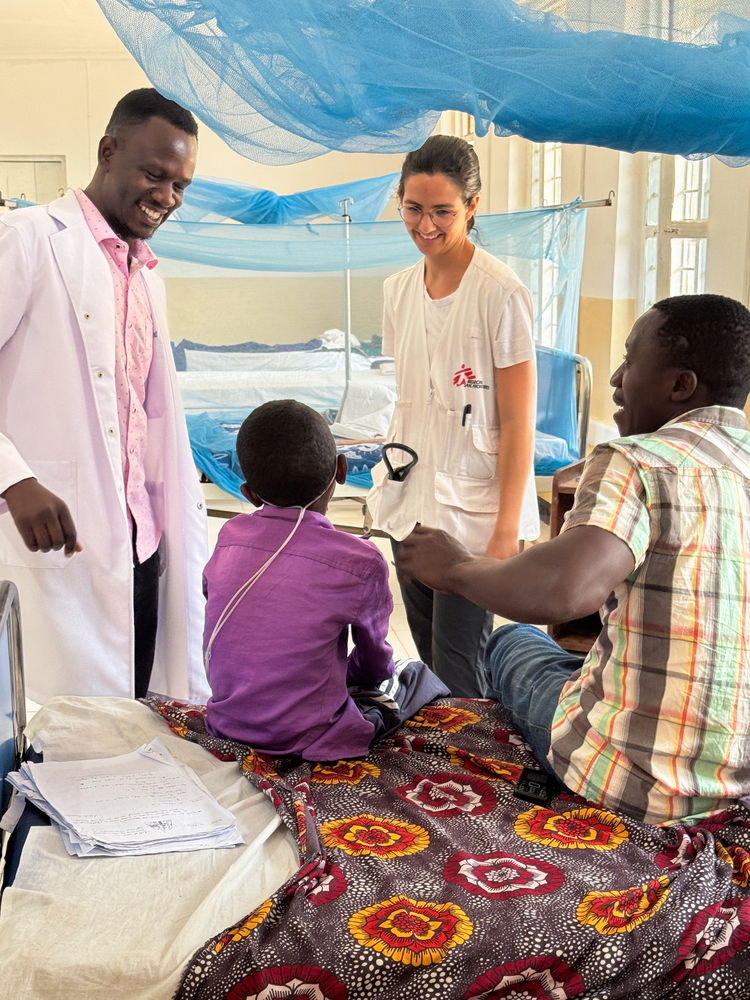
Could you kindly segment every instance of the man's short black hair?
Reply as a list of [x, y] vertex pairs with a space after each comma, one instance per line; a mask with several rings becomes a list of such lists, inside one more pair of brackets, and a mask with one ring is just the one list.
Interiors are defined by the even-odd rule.
[[114, 136], [127, 127], [144, 123], [153, 117], [161, 117], [175, 127], [197, 139], [198, 131], [198, 124], [192, 113], [173, 101], [165, 97], [154, 88], [140, 88], [127, 93], [115, 106], [106, 129], [106, 134]]
[[750, 391], [750, 311], [741, 303], [731, 298], [714, 294], [698, 294], [669, 297], [654, 304], [654, 308], [664, 315], [665, 321], [656, 333], [672, 366], [693, 370], [701, 384], [707, 388], [713, 405], [724, 405], [742, 408]]
[[239, 430], [236, 445], [238, 460], [248, 487], [264, 501], [275, 506], [286, 507], [307, 505], [325, 491], [336, 471], [337, 452], [334, 439], [324, 417], [308, 406], [292, 399], [269, 401], [255, 409], [244, 421]]

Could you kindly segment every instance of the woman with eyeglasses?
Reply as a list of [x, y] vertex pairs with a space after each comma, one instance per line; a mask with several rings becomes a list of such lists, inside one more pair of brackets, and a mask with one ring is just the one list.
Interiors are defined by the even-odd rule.
[[[408, 232], [423, 256], [417, 264], [385, 280], [384, 290], [383, 352], [395, 356], [398, 399], [387, 440], [407, 445], [419, 459], [401, 476], [396, 451], [389, 449], [389, 463], [380, 463], [373, 471], [374, 486], [367, 499], [375, 526], [390, 534], [397, 555], [398, 544], [418, 523], [447, 530], [473, 553], [506, 560], [519, 552], [519, 540], [539, 537], [539, 519], [533, 472], [536, 379], [531, 296], [513, 271], [470, 239], [481, 186], [478, 158], [471, 145], [458, 137], [435, 135], [404, 159], [398, 190], [399, 212]], [[484, 691], [483, 668], [484, 648], [493, 624], [493, 615], [458, 596], [438, 593], [415, 581], [401, 586], [410, 629], [420, 658], [430, 665], [456, 697], [481, 697]]]

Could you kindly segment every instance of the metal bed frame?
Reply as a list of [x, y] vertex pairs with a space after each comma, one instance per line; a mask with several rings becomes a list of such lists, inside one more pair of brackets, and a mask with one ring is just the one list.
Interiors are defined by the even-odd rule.
[[[4, 811], [11, 797], [10, 787], [5, 781], [5, 774], [19, 766], [26, 749], [25, 731], [26, 715], [19, 594], [14, 583], [0, 580], [0, 668], [4, 671], [0, 681], [0, 692], [3, 702], [0, 712], [0, 758], [2, 787], [0, 791], [1, 810]], [[6, 835], [2, 832], [2, 842], [4, 846]], [[7, 666], [7, 675], [3, 669]]]

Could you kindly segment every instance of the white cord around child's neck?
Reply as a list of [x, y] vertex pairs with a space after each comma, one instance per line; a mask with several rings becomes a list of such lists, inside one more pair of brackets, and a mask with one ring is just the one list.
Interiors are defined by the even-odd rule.
[[303, 519], [305, 512], [325, 494], [335, 482], [338, 469], [338, 463], [333, 476], [322, 492], [303, 506], [299, 505], [291, 505], [287, 507], [271, 504], [259, 497], [263, 502], [263, 506], [276, 506], [282, 509], [294, 509], [299, 506], [300, 513], [294, 526], [289, 534], [280, 546], [252, 576], [241, 585], [229, 600], [218, 617], [207, 644], [204, 656], [204, 666], [207, 673], [209, 669], [212, 647], [219, 633], [247, 593], [280, 554], [293, 537]]

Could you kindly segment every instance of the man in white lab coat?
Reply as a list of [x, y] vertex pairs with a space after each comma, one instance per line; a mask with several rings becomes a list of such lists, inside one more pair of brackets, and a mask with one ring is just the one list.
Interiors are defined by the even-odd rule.
[[145, 242], [180, 203], [196, 166], [197, 126], [192, 114], [148, 87], [127, 94], [117, 105], [98, 148], [98, 165], [86, 191], [72, 191], [49, 205], [16, 210], [0, 218], [0, 578], [12, 579], [19, 589], [28, 695], [39, 702], [58, 694], [143, 696], [148, 690], [190, 700], [205, 700], [208, 692], [200, 653], [203, 622], [202, 571], [206, 556], [205, 510], [187, 434], [170, 348], [163, 283], [153, 272], [156, 260]]

